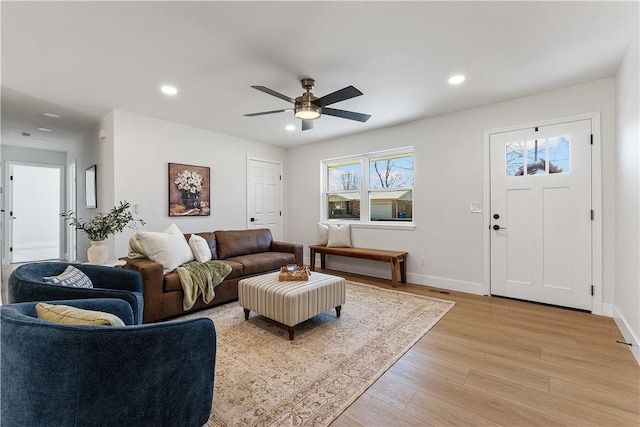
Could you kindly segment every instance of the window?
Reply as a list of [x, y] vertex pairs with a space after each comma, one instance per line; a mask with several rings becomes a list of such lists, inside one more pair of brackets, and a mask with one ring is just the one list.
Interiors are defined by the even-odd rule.
[[506, 144], [506, 166], [507, 176], [524, 176], [526, 171], [526, 175], [538, 175], [570, 172], [570, 164], [569, 160], [570, 152], [570, 137], [568, 135], [518, 142], [511, 142]]
[[412, 200], [413, 190], [414, 162], [413, 147], [396, 150], [364, 154], [352, 157], [323, 161], [324, 178], [323, 193], [323, 218], [327, 220], [342, 220], [366, 222], [411, 222], [413, 217], [413, 205]]

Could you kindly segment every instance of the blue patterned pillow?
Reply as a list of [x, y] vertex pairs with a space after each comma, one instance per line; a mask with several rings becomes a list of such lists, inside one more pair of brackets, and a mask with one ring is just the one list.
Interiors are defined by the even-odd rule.
[[43, 282], [61, 286], [81, 288], [93, 288], [93, 285], [88, 276], [78, 269], [71, 265], [69, 265], [64, 272], [57, 276], [42, 277]]

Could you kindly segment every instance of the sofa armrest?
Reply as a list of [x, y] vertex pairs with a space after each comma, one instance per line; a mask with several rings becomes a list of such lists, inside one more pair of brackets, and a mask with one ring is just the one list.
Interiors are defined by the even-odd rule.
[[294, 244], [285, 242], [273, 241], [271, 244], [271, 251], [278, 252], [287, 252], [291, 253], [295, 255], [295, 260], [297, 265], [303, 265], [303, 246], [300, 244]]
[[147, 258], [138, 258], [134, 259], [126, 257], [122, 259], [127, 262], [123, 268], [127, 270], [132, 270], [136, 271], [142, 275], [144, 308], [143, 319], [143, 323], [148, 323], [158, 321], [162, 316], [162, 310], [164, 286], [164, 280], [163, 265]]

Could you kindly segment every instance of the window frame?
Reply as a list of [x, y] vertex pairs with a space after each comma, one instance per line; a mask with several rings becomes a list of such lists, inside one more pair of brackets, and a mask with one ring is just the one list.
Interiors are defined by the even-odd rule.
[[[394, 149], [378, 151], [334, 158], [326, 159], [321, 161], [321, 186], [320, 190], [321, 205], [320, 214], [321, 222], [337, 224], [348, 224], [354, 227], [368, 228], [411, 229], [415, 228], [415, 205], [414, 201], [415, 189], [415, 153], [413, 145]], [[329, 166], [336, 163], [345, 163], [347, 162], [360, 163], [362, 177], [360, 192], [360, 219], [329, 219], [329, 206], [328, 199], [331, 194], [343, 193], [350, 190], [334, 191], [329, 191]], [[412, 187], [374, 188], [370, 186], [370, 161], [376, 158], [403, 154], [410, 155], [414, 158], [414, 181]], [[411, 220], [403, 221], [371, 221], [371, 205], [370, 194], [377, 192], [393, 191], [410, 190], [412, 194], [412, 215]]]

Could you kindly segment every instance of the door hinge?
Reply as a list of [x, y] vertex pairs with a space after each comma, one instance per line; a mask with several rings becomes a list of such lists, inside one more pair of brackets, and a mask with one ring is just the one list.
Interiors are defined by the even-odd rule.
[[595, 217], [594, 210], [590, 210], [590, 219], [593, 221]]
[[594, 293], [594, 285], [591, 285], [591, 294], [593, 297]]
[[281, 212], [280, 210], [279, 215], [282, 216], [282, 211]]
[[12, 252], [13, 250], [12, 246], [11, 248], [10, 246], [9, 251]]
[[280, 175], [279, 178], [280, 182], [282, 179], [282, 175]]
[[535, 127], [534, 131], [537, 132], [538, 132], [538, 127]]
[[10, 178], [11, 182], [13, 179], [13, 175], [11, 175]]
[[594, 142], [593, 135], [592, 133], [590, 136], [590, 143], [592, 146]]

